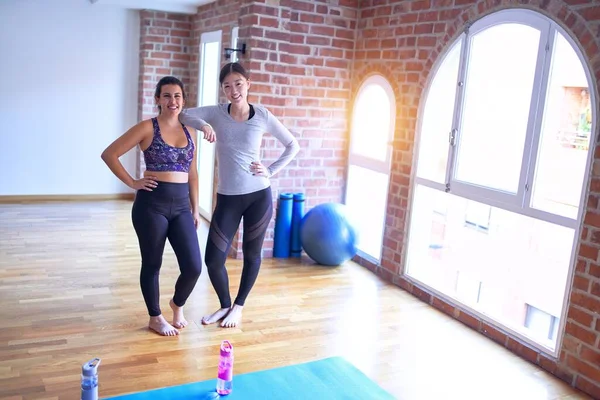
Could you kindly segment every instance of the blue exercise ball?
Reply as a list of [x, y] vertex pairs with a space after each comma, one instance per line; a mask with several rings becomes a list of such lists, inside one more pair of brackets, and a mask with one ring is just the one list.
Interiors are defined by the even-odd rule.
[[325, 203], [316, 206], [308, 211], [300, 222], [300, 238], [302, 246], [309, 257], [320, 264], [330, 266], [337, 266], [351, 259], [357, 253], [357, 248], [358, 234], [354, 225], [351, 220], [346, 206], [338, 203]]

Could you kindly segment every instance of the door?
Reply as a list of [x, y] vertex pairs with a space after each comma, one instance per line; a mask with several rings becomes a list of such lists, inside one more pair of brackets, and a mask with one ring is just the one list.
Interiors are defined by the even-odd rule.
[[[219, 77], [222, 33], [220, 29], [219, 31], [208, 32], [201, 35], [200, 50], [200, 60], [198, 89], [198, 106], [203, 106], [216, 105], [218, 101], [219, 89]], [[202, 140], [198, 140], [198, 161], [199, 183], [199, 204], [200, 214], [209, 221], [211, 220], [213, 208], [214, 176], [215, 158], [215, 145]]]

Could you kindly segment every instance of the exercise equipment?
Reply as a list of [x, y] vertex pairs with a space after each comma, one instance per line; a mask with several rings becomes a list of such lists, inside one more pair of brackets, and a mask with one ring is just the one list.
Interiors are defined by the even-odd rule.
[[333, 400], [350, 399], [391, 400], [395, 398], [347, 360], [341, 357], [333, 357], [314, 361], [242, 374], [234, 377], [232, 394], [220, 397], [215, 390], [216, 379], [160, 388], [147, 391], [121, 395], [108, 398], [112, 400], [195, 400], [282, 399], [290, 400], [323, 399]]
[[291, 246], [290, 247], [291, 235], [292, 215], [293, 195], [290, 193], [281, 193], [278, 200], [274, 232], [274, 240], [273, 257], [278, 258], [286, 258], [290, 256]]
[[320, 264], [330, 266], [337, 266], [351, 259], [357, 252], [358, 233], [345, 205], [337, 203], [324, 203], [316, 206], [307, 212], [300, 224], [300, 238], [302, 246], [304, 250], [310, 258]]
[[292, 219], [291, 234], [291, 257], [300, 257], [302, 252], [302, 247], [300, 237], [300, 224], [304, 216], [304, 212], [305, 196], [303, 193], [297, 193], [293, 195]]

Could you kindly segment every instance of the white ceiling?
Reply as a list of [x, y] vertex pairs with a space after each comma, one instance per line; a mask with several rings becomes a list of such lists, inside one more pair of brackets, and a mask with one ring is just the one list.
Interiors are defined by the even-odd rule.
[[118, 6], [130, 9], [148, 9], [160, 11], [182, 13], [191, 14], [195, 14], [199, 6], [211, 3], [216, 0], [88, 0], [95, 6], [100, 6], [105, 5]]

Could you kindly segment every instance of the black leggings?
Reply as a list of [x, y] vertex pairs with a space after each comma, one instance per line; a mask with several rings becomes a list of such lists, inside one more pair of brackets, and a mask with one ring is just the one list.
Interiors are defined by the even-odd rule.
[[191, 211], [189, 193], [189, 183], [158, 182], [158, 186], [153, 191], [139, 190], [136, 195], [132, 210], [132, 222], [138, 237], [142, 261], [140, 277], [140, 284], [143, 296], [150, 316], [157, 316], [161, 314], [159, 299], [159, 273], [162, 263], [165, 242], [168, 238], [177, 258], [180, 274], [175, 286], [173, 301], [177, 306], [183, 306], [190, 295], [201, 273], [202, 263], [197, 234]]
[[243, 244], [242, 248], [244, 261], [240, 285], [235, 304], [243, 306], [247, 297], [257, 278], [261, 264], [262, 254], [262, 247], [266, 231], [273, 214], [271, 187], [259, 191], [242, 195], [227, 195], [217, 194], [217, 204], [211, 222], [205, 256], [207, 268], [211, 282], [218, 296], [222, 308], [231, 308], [231, 301], [228, 276], [225, 266], [226, 259], [233, 238], [243, 216]]

